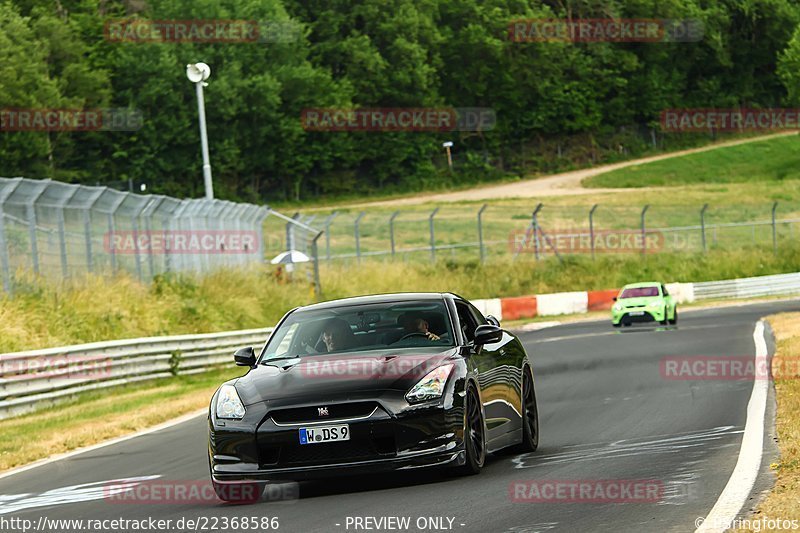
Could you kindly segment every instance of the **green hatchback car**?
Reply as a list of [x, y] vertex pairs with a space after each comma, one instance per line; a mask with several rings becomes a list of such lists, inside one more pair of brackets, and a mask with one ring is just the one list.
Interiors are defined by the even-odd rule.
[[612, 309], [612, 323], [613, 327], [628, 326], [635, 322], [658, 322], [663, 325], [670, 324], [676, 324], [678, 316], [676, 303], [674, 299], [668, 292], [664, 284], [656, 282], [644, 282], [626, 285], [615, 299]]

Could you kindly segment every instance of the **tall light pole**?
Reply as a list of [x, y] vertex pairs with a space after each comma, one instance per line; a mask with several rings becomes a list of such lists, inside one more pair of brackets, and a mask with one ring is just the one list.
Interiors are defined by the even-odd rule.
[[204, 82], [210, 77], [210, 67], [204, 63], [200, 62], [193, 64], [188, 64], [186, 68], [186, 74], [188, 79], [195, 84], [198, 104], [198, 111], [201, 141], [201, 145], [203, 162], [203, 173], [206, 199], [214, 199], [211, 169], [206, 128], [206, 121], [203, 91], [203, 87], [208, 85]]

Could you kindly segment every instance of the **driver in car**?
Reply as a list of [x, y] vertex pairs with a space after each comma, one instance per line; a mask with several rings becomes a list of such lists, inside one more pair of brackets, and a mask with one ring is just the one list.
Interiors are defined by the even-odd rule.
[[419, 334], [423, 335], [432, 341], [440, 340], [440, 336], [437, 335], [429, 330], [429, 324], [423, 317], [407, 317], [403, 324], [406, 332], [404, 338], [410, 335]]

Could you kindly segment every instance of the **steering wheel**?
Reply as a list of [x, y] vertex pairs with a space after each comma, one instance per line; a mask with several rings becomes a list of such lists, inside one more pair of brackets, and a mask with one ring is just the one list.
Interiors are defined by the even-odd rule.
[[419, 336], [423, 337], [427, 339], [428, 338], [428, 334], [419, 332], [413, 332], [407, 334], [400, 338], [397, 342], [399, 342], [412, 337]]

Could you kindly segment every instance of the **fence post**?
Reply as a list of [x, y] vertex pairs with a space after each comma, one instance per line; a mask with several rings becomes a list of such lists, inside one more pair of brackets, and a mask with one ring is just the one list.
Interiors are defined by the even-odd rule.
[[325, 228], [324, 232], [326, 237], [326, 261], [331, 261], [330, 236], [330, 227], [332, 222], [338, 215], [338, 211], [335, 211], [326, 218], [325, 223]]
[[83, 223], [87, 266], [87, 272], [93, 272], [92, 243], [91, 228], [90, 210], [88, 209], [82, 212]]
[[776, 218], [776, 212], [778, 205], [777, 201], [773, 203], [771, 214], [772, 229], [773, 251], [776, 255], [778, 250], [777, 243]]
[[485, 253], [483, 241], [482, 215], [489, 204], [483, 204], [477, 214], [478, 235], [479, 243], [479, 250], [480, 262], [483, 264], [485, 261]]
[[596, 209], [598, 208], [599, 204], [594, 204], [590, 210], [589, 215], [590, 244], [591, 252], [591, 257], [593, 261], [595, 258], [595, 244], [594, 233], [593, 216]]
[[394, 221], [396, 217], [400, 215], [400, 211], [396, 211], [392, 213], [389, 219], [390, 241], [392, 259], [395, 255], [395, 240], [394, 225]]
[[700, 212], [701, 234], [702, 243], [702, 247], [704, 254], [707, 250], [707, 245], [705, 227], [705, 213], [709, 206], [709, 204], [705, 203]]
[[0, 202], [0, 268], [2, 268], [3, 276], [3, 288], [6, 293], [10, 295], [12, 290], [11, 283], [9, 259], [7, 241], [5, 235], [4, 214], [2, 204]]
[[319, 270], [318, 243], [318, 239], [324, 234], [321, 231], [313, 237], [311, 244], [311, 250], [313, 257], [313, 265], [314, 287], [315, 296], [317, 300], [321, 300], [321, 286]]
[[534, 246], [535, 260], [539, 261], [539, 251], [538, 228], [539, 230], [538, 221], [538, 214], [544, 205], [540, 202], [532, 213], [533, 241]]
[[363, 210], [357, 217], [354, 223], [354, 231], [356, 251], [357, 260], [360, 264], [361, 260], [360, 241], [360, 236], [359, 227], [361, 219], [365, 216], [366, 213]]
[[295, 212], [291, 218], [293, 220], [286, 223], [286, 247], [287, 251], [294, 250], [294, 226], [293, 221], [298, 219], [300, 215], [299, 212]]
[[645, 219], [646, 213], [650, 206], [648, 203], [644, 207], [641, 213], [641, 225], [642, 247], [642, 256], [646, 255], [646, 230]]
[[435, 256], [436, 252], [435, 243], [434, 218], [439, 210], [438, 206], [430, 213], [429, 218], [430, 246], [431, 263], [435, 262], [436, 257]]
[[26, 210], [29, 229], [29, 236], [31, 247], [32, 266], [35, 274], [39, 275], [39, 264], [38, 247], [36, 231], [36, 222], [35, 207], [32, 200], [29, 204], [26, 205]]
[[61, 263], [62, 278], [66, 279], [68, 276], [67, 251], [66, 244], [65, 219], [64, 212], [65, 208], [63, 204], [58, 207], [57, 221], [59, 240], [60, 263]]

